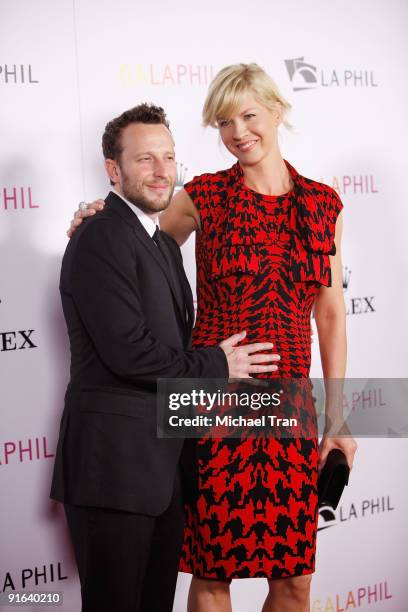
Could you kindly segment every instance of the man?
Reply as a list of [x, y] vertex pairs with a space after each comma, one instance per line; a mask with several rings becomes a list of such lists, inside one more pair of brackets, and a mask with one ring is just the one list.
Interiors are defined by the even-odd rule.
[[164, 612], [172, 610], [183, 530], [183, 515], [179, 463], [184, 440], [158, 439], [156, 433], [156, 377], [226, 377], [243, 378], [253, 371], [271, 371], [270, 355], [254, 355], [255, 351], [270, 350], [271, 343], [237, 346], [245, 334], [236, 334], [218, 346], [191, 351], [189, 347], [194, 315], [191, 290], [183, 269], [180, 250], [175, 242], [158, 229], [158, 213], [168, 207], [174, 187], [176, 172], [174, 144], [163, 109], [143, 103], [108, 123], [102, 140], [106, 171], [114, 188], [108, 195], [104, 211], [85, 222], [68, 244], [62, 264], [60, 290], [71, 346], [71, 378], [66, 395], [55, 464], [51, 496], [64, 504], [79, 571], [84, 612]]

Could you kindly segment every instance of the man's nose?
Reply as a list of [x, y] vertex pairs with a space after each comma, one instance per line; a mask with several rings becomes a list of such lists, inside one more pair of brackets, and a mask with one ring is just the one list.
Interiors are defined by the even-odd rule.
[[164, 161], [160, 160], [155, 160], [153, 171], [154, 175], [158, 177], [167, 177], [167, 173], [166, 168]]

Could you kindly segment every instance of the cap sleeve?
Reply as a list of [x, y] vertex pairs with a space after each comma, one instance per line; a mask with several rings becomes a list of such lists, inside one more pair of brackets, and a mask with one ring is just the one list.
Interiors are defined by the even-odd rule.
[[292, 242], [291, 275], [294, 282], [318, 282], [326, 286], [331, 286], [331, 269], [329, 255], [336, 255], [335, 230], [337, 218], [343, 207], [341, 200], [335, 190], [325, 185], [319, 185], [319, 189], [309, 189], [297, 199], [293, 212], [292, 223]]
[[343, 207], [341, 200], [337, 193], [334, 189], [330, 188], [330, 192], [328, 193], [322, 206], [321, 215], [322, 219], [323, 237], [323, 245], [317, 245], [318, 249], [331, 255], [336, 255], [335, 232], [337, 218]]
[[328, 205], [328, 209], [327, 213], [329, 217], [329, 221], [331, 225], [331, 231], [333, 243], [335, 236], [335, 230], [337, 219], [339, 215], [343, 208], [343, 204], [339, 196], [336, 191], [332, 188], [332, 196], [330, 204]]
[[184, 185], [185, 190], [193, 202], [199, 213], [202, 220], [206, 218], [211, 199], [211, 182], [208, 174], [203, 174], [195, 177]]

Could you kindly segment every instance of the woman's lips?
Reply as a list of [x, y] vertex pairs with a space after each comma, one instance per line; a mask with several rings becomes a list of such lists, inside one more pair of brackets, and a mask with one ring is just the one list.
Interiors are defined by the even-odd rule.
[[247, 152], [253, 150], [253, 149], [256, 145], [258, 141], [256, 140], [251, 140], [236, 145], [238, 149], [242, 152]]

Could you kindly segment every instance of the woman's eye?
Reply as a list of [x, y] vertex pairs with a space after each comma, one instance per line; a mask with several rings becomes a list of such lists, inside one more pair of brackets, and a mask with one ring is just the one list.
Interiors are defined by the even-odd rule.
[[255, 117], [255, 114], [246, 114], [244, 117], [248, 119], [249, 118]]
[[229, 121], [227, 120], [219, 120], [218, 123], [219, 127], [226, 127], [229, 123]]

